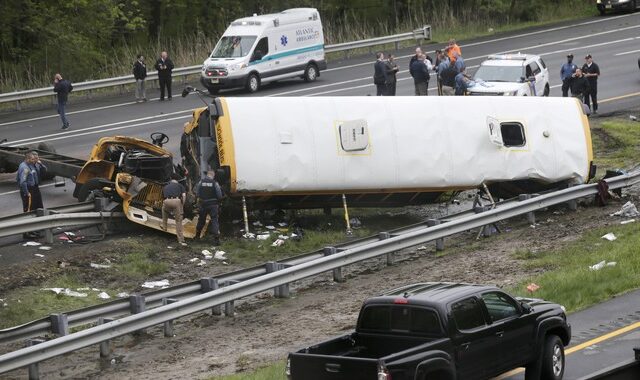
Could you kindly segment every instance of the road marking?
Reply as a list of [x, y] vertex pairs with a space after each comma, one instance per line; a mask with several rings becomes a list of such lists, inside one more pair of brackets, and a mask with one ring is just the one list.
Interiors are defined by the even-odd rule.
[[[105, 132], [113, 131], [141, 126], [178, 120], [187, 118], [191, 118], [191, 115], [185, 115], [172, 118], [154, 120], [146, 122], [140, 123], [121, 126], [112, 128], [96, 130], [94, 129], [102, 127], [93, 127], [85, 129], [90, 131], [76, 134], [37, 140], [30, 139], [29, 143], [32, 144], [43, 142], [55, 141], [93, 134], [97, 134]], [[9, 147], [18, 146], [21, 144], [13, 143]], [[116, 124], [122, 124], [120, 123], [113, 123]], [[52, 136], [58, 136], [57, 134]]]
[[625, 52], [615, 54], [615, 56], [619, 56], [631, 54], [640, 52], [640, 50], [635, 50], [631, 51]]
[[[0, 196], [1, 196], [18, 193], [21, 190], [11, 190], [13, 191], [9, 191], [1, 193], [0, 192]], [[45, 184], [38, 187], [41, 188], [50, 187], [55, 185], [55, 183], [48, 183], [50, 184]]]
[[[570, 355], [574, 353], [582, 350], [586, 348], [602, 342], [619, 336], [634, 330], [640, 328], [640, 321], [613, 331], [580, 344], [569, 348], [565, 350], [565, 356]], [[511, 376], [524, 372], [524, 368], [518, 368], [505, 373], [493, 379], [498, 380], [505, 379]]]
[[[187, 112], [191, 113], [193, 110], [187, 110], [185, 111], [179, 111], [165, 114], [157, 115], [135, 119], [89, 127], [77, 130], [69, 130], [47, 135], [45, 135], [29, 138], [19, 140], [11, 141], [6, 145], [11, 146], [18, 146], [27, 143], [37, 143], [31, 140], [40, 140], [36, 142], [46, 141], [49, 141], [48, 137], [59, 137], [62, 135], [68, 135], [67, 137], [86, 135], [77, 133], [91, 130], [102, 129], [97, 132], [120, 129], [119, 128], [113, 129], [103, 129], [105, 128], [127, 123], [157, 119], [175, 115], [182, 114]], [[58, 140], [61, 138], [53, 138], [52, 140]], [[136, 124], [139, 125], [146, 125], [144, 124]]]
[[[523, 37], [581, 26], [612, 20], [620, 18], [633, 16], [635, 14], [627, 14], [613, 17], [564, 26], [511, 36], [507, 36], [491, 40], [461, 45], [461, 47], [469, 47]], [[539, 47], [562, 43], [584, 38], [590, 38], [596, 36], [640, 27], [640, 26], [630, 26], [632, 27], [621, 28], [609, 31], [586, 35], [549, 43], [501, 52], [503, 53], [520, 50], [527, 50]], [[289, 91], [268, 95], [268, 97], [287, 95], [322, 88], [343, 84], [346, 82], [338, 82], [336, 83]], [[95, 111], [135, 104], [135, 102], [127, 102], [118, 104], [88, 109], [69, 112], [66, 114], [70, 115]], [[0, 123], [0, 126], [22, 123], [58, 117], [56, 114], [51, 115], [9, 122]], [[323, 71], [333, 71], [351, 68], [361, 66], [371, 65], [371, 62], [363, 62], [365, 63], [356, 64], [328, 69]], [[476, 57], [472, 57], [464, 60], [467, 61], [486, 57], [486, 55]], [[347, 81], [346, 83], [359, 80], [370, 79], [369, 77]], [[403, 59], [413, 56], [411, 55], [397, 57], [397, 59]], [[158, 100], [158, 97], [150, 100], [153, 101]]]
[[627, 98], [631, 97], [640, 96], [640, 92], [634, 92], [636, 93], [632, 93], [624, 95], [614, 97], [605, 99], [604, 100], [600, 100], [599, 103], [605, 103], [613, 101]]

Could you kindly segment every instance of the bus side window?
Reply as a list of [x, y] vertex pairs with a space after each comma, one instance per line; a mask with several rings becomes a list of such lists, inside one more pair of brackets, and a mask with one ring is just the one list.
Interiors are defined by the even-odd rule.
[[522, 147], [526, 145], [526, 139], [524, 127], [521, 123], [517, 122], [503, 122], [499, 124], [503, 142], [505, 147]]

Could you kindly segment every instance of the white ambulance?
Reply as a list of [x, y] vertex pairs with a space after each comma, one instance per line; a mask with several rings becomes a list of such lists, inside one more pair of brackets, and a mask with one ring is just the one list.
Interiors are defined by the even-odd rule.
[[248, 92], [256, 92], [263, 83], [289, 78], [299, 77], [308, 82], [314, 81], [326, 67], [324, 48], [324, 37], [319, 12], [313, 8], [294, 8], [278, 13], [243, 18], [233, 21], [224, 33], [203, 65], [201, 73], [201, 83], [214, 95], [222, 88], [245, 87]]

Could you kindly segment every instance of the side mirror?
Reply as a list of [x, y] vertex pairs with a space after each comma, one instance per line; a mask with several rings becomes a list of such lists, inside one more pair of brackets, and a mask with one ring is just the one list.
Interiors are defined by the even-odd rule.
[[521, 309], [522, 307], [523, 314], [530, 314], [533, 310], [532, 306], [529, 304], [525, 302], [521, 301], [520, 303]]
[[523, 75], [521, 78], [520, 76], [520, 82], [523, 83], [527, 80], [526, 79]]

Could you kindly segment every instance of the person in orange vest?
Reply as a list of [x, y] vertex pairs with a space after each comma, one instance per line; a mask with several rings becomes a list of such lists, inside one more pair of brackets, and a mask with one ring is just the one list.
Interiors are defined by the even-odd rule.
[[457, 56], [462, 56], [461, 50], [455, 39], [450, 39], [448, 43], [448, 45], [446, 49], [446, 53], [452, 63], [455, 63]]

